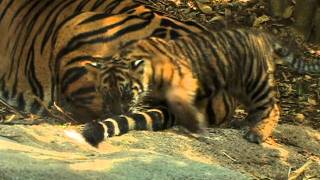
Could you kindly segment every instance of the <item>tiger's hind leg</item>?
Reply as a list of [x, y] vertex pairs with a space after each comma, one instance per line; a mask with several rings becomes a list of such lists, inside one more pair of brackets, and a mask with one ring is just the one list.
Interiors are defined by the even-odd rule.
[[213, 125], [219, 125], [219, 126], [229, 124], [231, 121], [233, 115], [236, 109], [237, 105], [236, 99], [230, 95], [227, 91], [222, 90], [217, 93], [211, 97], [210, 97], [206, 112], [208, 116], [209, 123]]
[[264, 110], [266, 111], [255, 112], [251, 114], [247, 117], [247, 119], [251, 125], [250, 124], [250, 129], [248, 133], [245, 136], [246, 139], [251, 142], [257, 143], [261, 143], [265, 141], [272, 133], [278, 122], [280, 117], [280, 112], [278, 104], [274, 104], [269, 107]]
[[275, 94], [273, 84], [273, 78], [272, 74], [266, 74], [263, 76], [258, 76], [250, 80], [252, 81], [248, 83], [246, 88], [247, 92], [247, 99], [245, 104], [248, 108], [248, 115], [246, 119], [249, 124], [250, 128], [249, 132], [244, 136], [248, 141], [256, 143], [262, 143], [271, 135], [273, 130], [277, 124], [279, 120], [280, 116], [280, 111], [278, 106], [276, 102]]
[[180, 125], [186, 128], [190, 131], [194, 133], [199, 133], [204, 132], [204, 130], [207, 126], [207, 120], [205, 114], [205, 112], [200, 108], [196, 107], [195, 97], [194, 90], [190, 90], [186, 88], [180, 88], [176, 87], [169, 90], [166, 96], [167, 103], [170, 110], [175, 116], [176, 117], [177, 125]]

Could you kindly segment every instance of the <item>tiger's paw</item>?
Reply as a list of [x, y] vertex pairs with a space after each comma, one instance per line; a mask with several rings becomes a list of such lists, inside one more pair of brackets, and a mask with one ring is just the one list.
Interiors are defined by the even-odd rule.
[[95, 147], [98, 147], [99, 143], [101, 143], [104, 139], [104, 131], [105, 131], [102, 124], [98, 122], [92, 122], [85, 124], [85, 125], [82, 131], [82, 135], [88, 143]]
[[255, 131], [254, 131], [251, 130], [247, 132], [244, 136], [244, 138], [248, 140], [250, 142], [259, 144], [263, 143], [266, 139], [266, 137], [265, 137], [259, 133]]
[[249, 125], [249, 123], [245, 120], [231, 120], [229, 124], [231, 128], [238, 129], [244, 128], [245, 127]]

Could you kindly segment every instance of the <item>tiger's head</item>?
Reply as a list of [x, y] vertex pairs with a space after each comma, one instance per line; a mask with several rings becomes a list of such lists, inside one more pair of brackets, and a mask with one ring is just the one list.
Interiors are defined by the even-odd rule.
[[148, 96], [149, 86], [149, 80], [146, 75], [145, 64], [145, 60], [142, 58], [127, 59], [121, 55], [117, 54], [106, 60], [105, 61], [92, 64], [99, 71], [96, 71], [96, 89], [99, 94], [103, 97], [104, 111], [105, 115], [109, 116], [116, 115], [120, 115], [125, 114], [139, 110], [145, 106], [144, 100]]
[[137, 41], [133, 43], [120, 48], [118, 52], [111, 57], [99, 63], [99, 70], [97, 74], [96, 87], [97, 91], [103, 96], [104, 105], [104, 109], [107, 113], [107, 115], [116, 115], [128, 113], [141, 109], [148, 105], [152, 89], [153, 89], [154, 81], [158, 81], [159, 76], [154, 76], [159, 69], [155, 68], [159, 64], [163, 63], [167, 57], [157, 50], [153, 50], [154, 46], [150, 46], [150, 41], [163, 41], [159, 39], [151, 39], [147, 38], [147, 39]]

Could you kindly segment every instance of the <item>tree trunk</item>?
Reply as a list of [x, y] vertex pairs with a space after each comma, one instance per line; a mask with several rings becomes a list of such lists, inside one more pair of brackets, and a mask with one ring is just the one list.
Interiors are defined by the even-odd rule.
[[[320, 43], [320, 1], [318, 0], [296, 0], [296, 2], [293, 14], [294, 20], [295, 20], [292, 26], [293, 28], [303, 35], [303, 36], [306, 41], [310, 41], [316, 43]], [[284, 13], [292, 4], [289, 3], [289, 0], [269, 0], [270, 10], [270, 12], [273, 17], [286, 18]]]
[[318, 7], [316, 12], [313, 24], [314, 24], [314, 29], [312, 35], [311, 33], [311, 37], [315, 37], [314, 38], [310, 38], [311, 42], [320, 43], [320, 7]]
[[317, 4], [318, 4], [317, 0], [297, 0], [296, 3], [294, 14], [295, 22], [293, 26], [298, 32], [302, 33], [302, 34], [306, 40], [308, 40], [310, 36], [311, 32], [313, 28], [314, 23], [313, 23], [315, 12], [316, 14]]
[[270, 8], [270, 11], [272, 16], [277, 17], [283, 17], [283, 14], [285, 10], [289, 5], [288, 1], [286, 0], [270, 0], [269, 2], [271, 10]]

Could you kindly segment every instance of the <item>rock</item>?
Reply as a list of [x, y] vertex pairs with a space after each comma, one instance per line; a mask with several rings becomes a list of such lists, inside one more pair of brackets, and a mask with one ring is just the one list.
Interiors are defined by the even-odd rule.
[[151, 152], [127, 151], [123, 151], [95, 157], [89, 157], [84, 154], [81, 158], [67, 157], [61, 159], [48, 155], [45, 159], [43, 154], [39, 151], [40, 158], [35, 154], [26, 152], [20, 151], [22, 152], [6, 151], [0, 151], [1, 156], [0, 163], [0, 177], [7, 180], [12, 179], [68, 179], [72, 180], [87, 179], [135, 179], [139, 180], [144, 179], [224, 179], [248, 179], [248, 177], [242, 174], [230, 170], [217, 165], [210, 165], [189, 160], [185, 158], [179, 158]]
[[[248, 179], [248, 176], [221, 166], [217, 164], [210, 164], [186, 158], [186, 157], [160, 153], [148, 149], [126, 148], [119, 148], [104, 144], [100, 149], [96, 149], [86, 144], [74, 142], [69, 142], [63, 134], [63, 129], [60, 127], [51, 128], [55, 133], [48, 133], [48, 137], [46, 137], [46, 131], [49, 126], [42, 127], [31, 130], [22, 126], [14, 128], [15, 136], [0, 137], [0, 179], [21, 179], [25, 180], [30, 179], [106, 179], [135, 179], [139, 180], [144, 179], [204, 179]], [[25, 137], [19, 139], [20, 133], [25, 133]], [[51, 136], [56, 134], [56, 138]], [[130, 142], [130, 136], [127, 140]], [[128, 141], [123, 141], [124, 143], [128, 143]]]
[[208, 14], [213, 14], [214, 12], [210, 6], [199, 2], [197, 0], [196, 4], [197, 2], [198, 7], [203, 13]]
[[[50, 125], [45, 124], [37, 125], [0, 125], [0, 179], [10, 180], [15, 179], [113, 179], [223, 179], [252, 179], [256, 178], [287, 179], [287, 169], [292, 168], [297, 169], [310, 159], [315, 159], [320, 156], [319, 131], [306, 127], [280, 124], [274, 132], [274, 139], [270, 138], [267, 142], [260, 145], [248, 142], [242, 137], [246, 130], [215, 128], [208, 129], [208, 133], [195, 135], [187, 133], [178, 128], [174, 128], [160, 132], [136, 131], [117, 137], [110, 138], [100, 144], [99, 148], [95, 148], [84, 142], [82, 138], [77, 136], [78, 127], [72, 126]], [[313, 162], [305, 174], [309, 176], [315, 176], [320, 174], [320, 165]]]

